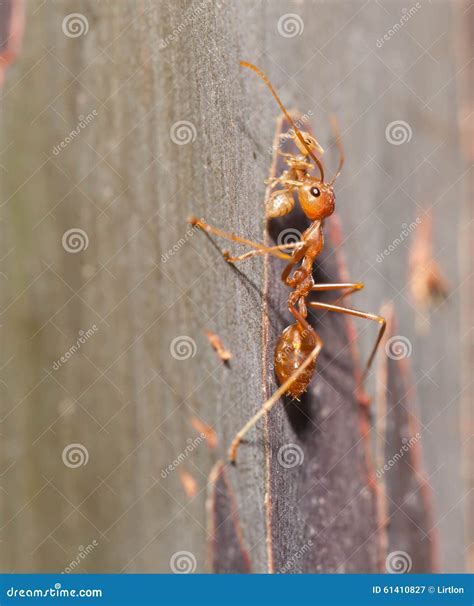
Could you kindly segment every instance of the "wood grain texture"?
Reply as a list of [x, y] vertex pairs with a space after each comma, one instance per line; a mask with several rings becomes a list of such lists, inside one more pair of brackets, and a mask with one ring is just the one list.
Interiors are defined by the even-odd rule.
[[[268, 499], [272, 505], [267, 509], [272, 572], [376, 572], [378, 544], [375, 493], [369, 486], [370, 462], [366, 459], [365, 438], [361, 432], [357, 377], [361, 375], [358, 366], [358, 353], [352, 325], [348, 318], [334, 313], [309, 312], [309, 320], [324, 342], [311, 386], [298, 403], [287, 398], [270, 413], [268, 420]], [[273, 370], [275, 343], [285, 326], [294, 321], [286, 310], [289, 288], [279, 288], [280, 276], [286, 262], [267, 258], [266, 295], [268, 299], [267, 312], [266, 366], [267, 394], [272, 393], [277, 387]], [[342, 236], [337, 216], [332, 216], [325, 224], [325, 248], [315, 264], [314, 282], [338, 283], [347, 281], [347, 271], [340, 246]], [[309, 223], [297, 206], [289, 216], [269, 221], [268, 229], [271, 243], [292, 241], [308, 227]], [[329, 302], [337, 299], [337, 293], [324, 293], [312, 299]], [[275, 174], [281, 174], [286, 167], [280, 155], [275, 167]], [[287, 132], [291, 125], [283, 119], [276, 132]], [[279, 151], [288, 152], [294, 149], [291, 143], [281, 142]]]
[[416, 393], [414, 389], [407, 357], [402, 355], [407, 344], [400, 340], [393, 304], [385, 304], [382, 311], [387, 321], [387, 327], [381, 347], [390, 354], [379, 358], [377, 373], [377, 418], [376, 433], [378, 445], [376, 474], [378, 489], [379, 516], [381, 533], [383, 571], [391, 572], [404, 571], [414, 573], [430, 573], [439, 571], [439, 552], [438, 539], [432, 507], [432, 491], [425, 478], [422, 460], [423, 440], [417, 420], [419, 414]]
[[[1, 536], [0, 569], [7, 571], [63, 571], [93, 539], [99, 543], [77, 569], [92, 572], [169, 572], [172, 555], [181, 550], [194, 554], [197, 573], [207, 569], [206, 484], [211, 468], [224, 454], [235, 431], [259, 408], [264, 398], [261, 312], [264, 269], [258, 258], [237, 269], [229, 268], [211, 241], [189, 229], [185, 219], [191, 212], [220, 227], [261, 242], [264, 236], [263, 202], [277, 108], [264, 86], [237, 66], [241, 58], [263, 66], [288, 106], [311, 114], [311, 124], [327, 151], [328, 166], [337, 165], [327, 117], [334, 111], [340, 120], [348, 161], [336, 191], [350, 279], [367, 282], [357, 299], [359, 308], [377, 311], [385, 299], [394, 299], [401, 333], [412, 340], [414, 379], [419, 396], [427, 479], [433, 487], [442, 571], [462, 571], [464, 564], [464, 512], [468, 500], [459, 463], [462, 458], [459, 404], [467, 389], [460, 375], [460, 346], [468, 327], [459, 324], [460, 286], [466, 277], [457, 246], [466, 162], [459, 151], [457, 78], [465, 74], [469, 57], [454, 55], [456, 3], [426, 3], [380, 48], [376, 42], [401, 18], [403, 2], [233, 2], [137, 1], [98, 3], [93, 0], [29, 1], [23, 51], [1, 91], [0, 154], [2, 319], [0, 485]], [[448, 302], [430, 312], [431, 331], [415, 335], [417, 311], [408, 298], [406, 268], [409, 241], [403, 241], [379, 263], [376, 259], [427, 206], [433, 206], [435, 253], [452, 286]], [[267, 572], [264, 427], [260, 425], [254, 439], [240, 451], [238, 468], [228, 472], [253, 572]], [[294, 516], [275, 536], [283, 559], [301, 547], [300, 515], [283, 500], [278, 506]], [[294, 435], [290, 419], [279, 409], [269, 426], [272, 451]], [[228, 369], [217, 360], [204, 334], [207, 328], [218, 334], [234, 354]], [[386, 127], [398, 119], [409, 124], [412, 136], [404, 145], [391, 145], [386, 139]], [[74, 469], [63, 464], [62, 455], [68, 444], [81, 444], [88, 452], [88, 463]], [[74, 227], [87, 233], [88, 247], [74, 254], [62, 247], [63, 234]], [[219, 447], [211, 450], [190, 423], [193, 416], [215, 427]], [[71, 38], [62, 29], [68, 14], [81, 13], [87, 21], [87, 33]], [[278, 24], [287, 13], [298, 13], [305, 27], [291, 38], [280, 34]], [[176, 469], [183, 461], [200, 488], [195, 498], [186, 497]], [[169, 352], [174, 338], [188, 336], [194, 356], [181, 360]], [[56, 371], [54, 365], [93, 324], [99, 329]], [[363, 353], [374, 333], [360, 325]], [[94, 109], [97, 113], [75, 137], [70, 134]], [[286, 292], [272, 279], [272, 295], [279, 302]], [[328, 318], [326, 341], [331, 355], [332, 321]], [[340, 523], [350, 524], [354, 513], [349, 506]], [[325, 442], [306, 445], [317, 453]], [[342, 477], [333, 477], [336, 492]], [[373, 376], [367, 390], [373, 394]]]
[[[274, 411], [270, 418], [271, 490], [273, 506], [272, 519], [273, 551], [276, 571], [295, 572], [378, 572], [378, 558], [377, 522], [374, 487], [370, 485], [371, 463], [366, 457], [365, 441], [369, 437], [362, 434], [361, 415], [366, 414], [360, 407], [357, 391], [357, 365], [353, 330], [348, 319], [337, 314], [310, 312], [311, 322], [323, 340], [324, 346], [317, 363], [317, 369], [309, 390], [299, 403], [286, 401], [286, 410], [282, 408]], [[341, 251], [335, 252], [334, 243], [339, 237], [337, 219], [333, 217], [326, 224], [326, 246], [317, 264], [315, 279], [319, 282], [344, 282], [346, 277]], [[270, 346], [271, 351], [282, 321], [277, 318], [271, 323]], [[301, 452], [304, 458], [301, 465], [285, 467], [294, 462], [289, 452], [296, 447], [295, 460]], [[316, 300], [328, 302], [335, 300], [334, 294], [327, 293]], [[275, 267], [271, 274], [271, 283], [275, 284], [281, 268]], [[274, 379], [269, 375], [270, 384], [274, 387]], [[305, 224], [297, 223], [299, 229]]]
[[228, 479], [224, 463], [220, 460], [212, 470], [209, 479], [209, 500], [207, 505], [209, 520], [208, 524], [209, 532], [210, 562], [210, 570], [214, 573], [220, 574], [241, 573], [248, 573], [252, 571], [249, 556], [243, 543], [243, 536], [235, 506], [236, 500]]

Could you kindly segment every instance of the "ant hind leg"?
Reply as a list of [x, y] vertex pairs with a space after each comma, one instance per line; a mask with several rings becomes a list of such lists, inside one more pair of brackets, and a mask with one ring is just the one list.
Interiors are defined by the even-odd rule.
[[234, 464], [236, 460], [238, 447], [247, 433], [260, 419], [263, 415], [271, 410], [283, 395], [287, 392], [294, 382], [306, 369], [311, 364], [315, 361], [319, 354], [323, 344], [321, 339], [316, 334], [316, 344], [314, 348], [300, 367], [282, 384], [262, 406], [259, 410], [242, 428], [235, 436], [231, 444], [228, 455], [231, 463]]
[[344, 299], [354, 293], [364, 288], [364, 284], [361, 282], [356, 283], [344, 283], [322, 284], [316, 284], [311, 290], [314, 292], [330, 291], [334, 290], [343, 289], [347, 291], [343, 293], [332, 302], [332, 304], [337, 305]]
[[374, 314], [335, 305], [317, 302], [307, 302], [308, 307], [315, 309], [321, 309], [349, 315], [366, 319], [377, 322], [380, 326], [377, 338], [362, 375], [361, 380], [361, 384], [363, 383], [368, 373], [383, 336], [386, 326], [386, 320], [381, 316]]

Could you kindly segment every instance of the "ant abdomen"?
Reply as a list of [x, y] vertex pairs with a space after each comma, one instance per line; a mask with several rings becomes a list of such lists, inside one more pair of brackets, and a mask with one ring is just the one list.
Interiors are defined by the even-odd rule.
[[[275, 351], [275, 370], [279, 383], [283, 384], [303, 363], [314, 349], [316, 345], [316, 339], [313, 331], [303, 328], [298, 322], [287, 327], [282, 333], [277, 343]], [[316, 363], [314, 359], [294, 381], [288, 391], [292, 398], [297, 399], [305, 392], [313, 375]]]

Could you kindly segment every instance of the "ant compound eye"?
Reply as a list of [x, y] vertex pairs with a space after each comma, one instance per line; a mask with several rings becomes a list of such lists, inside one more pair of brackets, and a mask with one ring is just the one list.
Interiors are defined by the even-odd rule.
[[320, 189], [316, 187], [311, 187], [310, 192], [313, 197], [319, 197], [321, 194]]

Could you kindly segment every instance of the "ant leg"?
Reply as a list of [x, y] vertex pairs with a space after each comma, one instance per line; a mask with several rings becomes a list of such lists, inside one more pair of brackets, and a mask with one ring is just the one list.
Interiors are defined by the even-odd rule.
[[311, 291], [326, 291], [340, 289], [350, 289], [350, 293], [362, 289], [365, 285], [362, 283], [332, 283], [330, 284], [318, 284], [312, 287]]
[[271, 177], [265, 180], [265, 184], [270, 185], [271, 189], [272, 188], [279, 184], [286, 185], [293, 187], [297, 187], [301, 186], [301, 182], [284, 176], [279, 177]]
[[[312, 168], [312, 164], [302, 159], [301, 160], [301, 156], [298, 156], [292, 153], [283, 152], [277, 149], [276, 153], [281, 156], [285, 158], [289, 158], [294, 161], [298, 163], [298, 168], [304, 169], [308, 169]], [[294, 168], [294, 166], [291, 167]]]
[[306, 253], [308, 246], [309, 246], [307, 242], [301, 241], [301, 248], [297, 249], [292, 256], [287, 265], [284, 269], [281, 275], [281, 279], [285, 284], [290, 285], [288, 282], [288, 278], [294, 266], [303, 258]]
[[[191, 216], [188, 220], [192, 225], [197, 227], [206, 233], [210, 233], [228, 240], [244, 244], [262, 252], [260, 254], [268, 253], [279, 258], [288, 259], [289, 256], [274, 249], [277, 247], [268, 247], [263, 244], [258, 243], [236, 235], [225, 232], [215, 227], [211, 226], [195, 216]], [[223, 255], [227, 261], [228, 253]], [[288, 245], [282, 245], [284, 249]]]
[[338, 297], [332, 304], [337, 304], [347, 297], [355, 292], [364, 288], [364, 284], [360, 282], [358, 283], [348, 283], [326, 284], [317, 284], [310, 290], [315, 291], [327, 291], [339, 289], [347, 289], [347, 291]]
[[308, 302], [307, 305], [312, 308], [317, 309], [324, 309], [330, 311], [334, 311], [337, 313], [341, 313], [363, 318], [377, 322], [380, 326], [379, 332], [377, 338], [362, 375], [361, 384], [365, 380], [378, 348], [384, 333], [386, 325], [386, 320], [381, 316], [356, 310], [350, 308], [340, 307], [335, 305], [317, 302]]
[[237, 454], [238, 447], [246, 434], [259, 420], [265, 413], [270, 411], [279, 400], [288, 390], [294, 382], [318, 356], [321, 350], [323, 344], [319, 336], [315, 334], [316, 338], [316, 344], [314, 348], [300, 367], [284, 382], [262, 406], [258, 412], [249, 420], [235, 436], [231, 444], [228, 455], [231, 463], [235, 463]]
[[270, 185], [272, 188], [276, 186], [281, 180], [281, 178], [279, 177], [271, 177], [267, 179], [263, 182], [267, 185]]
[[[294, 242], [296, 243], [291, 243], [282, 245], [278, 245], [261, 249], [250, 251], [239, 256], [235, 257], [231, 257], [229, 251], [224, 251], [224, 257], [227, 262], [233, 263], [253, 257], [258, 255], [269, 254], [273, 254], [273, 251], [279, 251], [293, 249], [297, 248], [301, 244], [298, 242]], [[278, 257], [286, 259], [291, 259], [291, 255], [283, 253]]]
[[303, 326], [304, 330], [311, 332], [314, 337], [316, 345], [303, 363], [274, 393], [262, 406], [258, 412], [252, 417], [236, 435], [231, 444], [229, 451], [229, 458], [231, 463], [235, 463], [238, 448], [245, 434], [255, 425], [265, 412], [269, 412], [278, 401], [288, 390], [294, 382], [318, 356], [323, 346], [323, 342], [319, 336], [294, 306], [290, 305], [288, 309], [298, 322]]
[[306, 331], [313, 334], [314, 338], [318, 339], [319, 338], [316, 332], [303, 315], [298, 311], [294, 305], [290, 304], [288, 306], [288, 310], [302, 327]]

